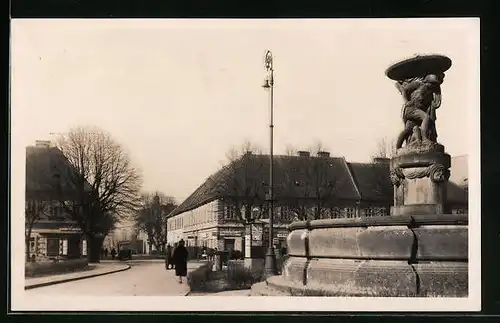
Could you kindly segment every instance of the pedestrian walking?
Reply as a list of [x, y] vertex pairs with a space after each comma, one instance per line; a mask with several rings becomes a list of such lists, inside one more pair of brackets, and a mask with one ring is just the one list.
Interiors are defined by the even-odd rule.
[[169, 270], [173, 268], [173, 261], [172, 257], [173, 253], [172, 246], [169, 244], [167, 244], [165, 255], [165, 266], [167, 270]]
[[175, 263], [173, 259], [173, 255], [178, 245], [178, 243], [174, 243], [171, 253], [172, 264], [172, 268], [175, 268]]
[[111, 253], [110, 253], [113, 260], [114, 260], [117, 252], [116, 252], [115, 248], [112, 248]]
[[108, 254], [108, 250], [106, 247], [104, 250], [104, 254], [105, 260], [107, 258]]
[[187, 266], [188, 252], [184, 245], [184, 240], [181, 239], [178, 244], [173, 253], [173, 262], [175, 266], [175, 272], [177, 277], [178, 275], [179, 279], [179, 283], [183, 284], [182, 283], [182, 277], [186, 277], [187, 275]]

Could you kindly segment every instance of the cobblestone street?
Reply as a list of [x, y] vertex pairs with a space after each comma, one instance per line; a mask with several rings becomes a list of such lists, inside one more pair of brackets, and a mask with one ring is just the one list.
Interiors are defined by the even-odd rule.
[[[184, 296], [189, 290], [185, 278], [182, 285], [178, 283], [174, 270], [165, 271], [165, 266], [163, 261], [130, 261], [131, 268], [125, 271], [102, 276], [37, 288], [25, 291], [30, 296], [48, 296], [52, 295], [63, 296], [67, 295], [70, 296]], [[192, 270], [198, 266], [197, 264], [188, 263], [188, 271]]]

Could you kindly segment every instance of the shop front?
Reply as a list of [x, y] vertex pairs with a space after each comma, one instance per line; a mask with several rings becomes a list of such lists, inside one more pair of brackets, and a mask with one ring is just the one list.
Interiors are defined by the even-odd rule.
[[217, 241], [218, 243], [218, 249], [221, 250], [234, 251], [239, 250], [237, 251], [243, 252], [244, 242], [244, 228], [239, 228], [241, 227], [235, 228], [221, 227], [218, 231]]
[[30, 258], [32, 261], [36, 261], [56, 259], [76, 259], [86, 254], [85, 240], [81, 231], [79, 228], [75, 227], [74, 223], [49, 221], [40, 221], [40, 223], [35, 224], [32, 230], [30, 240]]

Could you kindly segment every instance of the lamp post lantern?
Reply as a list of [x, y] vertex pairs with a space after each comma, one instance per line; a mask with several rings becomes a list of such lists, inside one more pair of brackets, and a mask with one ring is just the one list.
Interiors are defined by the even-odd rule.
[[268, 199], [269, 215], [269, 242], [265, 260], [265, 276], [277, 275], [276, 264], [276, 257], [274, 249], [273, 215], [274, 213], [274, 184], [273, 161], [273, 130], [274, 126], [273, 121], [273, 103], [274, 99], [273, 95], [274, 85], [274, 77], [273, 58], [272, 53], [268, 50], [265, 55], [265, 66], [267, 74], [263, 87], [269, 90], [270, 118], [270, 122], [269, 126], [270, 130], [270, 149], [269, 160], [270, 164], [269, 173], [269, 183], [267, 201]]

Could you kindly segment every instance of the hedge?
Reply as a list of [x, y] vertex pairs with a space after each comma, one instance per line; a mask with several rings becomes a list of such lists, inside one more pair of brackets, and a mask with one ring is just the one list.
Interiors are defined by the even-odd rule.
[[44, 275], [57, 274], [71, 272], [80, 270], [84, 270], [88, 268], [88, 263], [87, 259], [75, 259], [71, 260], [67, 260], [55, 262], [48, 262], [26, 263], [25, 266], [25, 277], [32, 277]]

